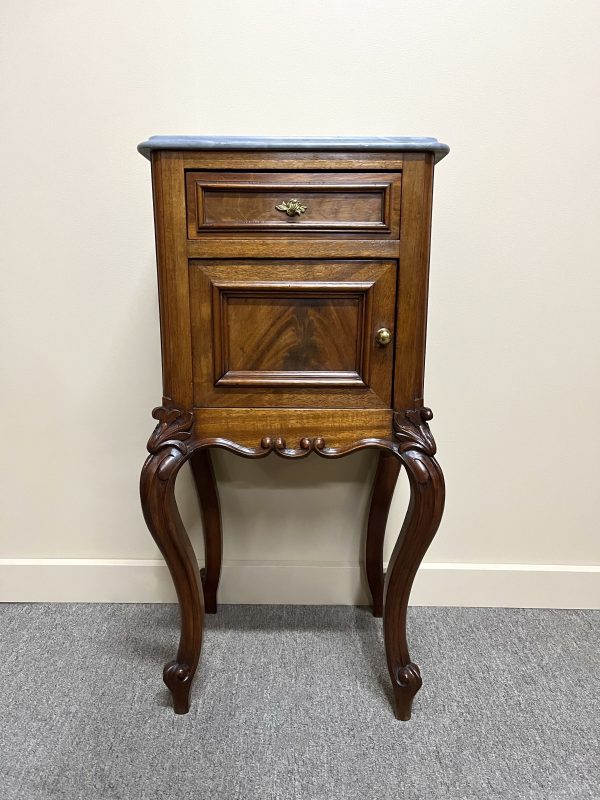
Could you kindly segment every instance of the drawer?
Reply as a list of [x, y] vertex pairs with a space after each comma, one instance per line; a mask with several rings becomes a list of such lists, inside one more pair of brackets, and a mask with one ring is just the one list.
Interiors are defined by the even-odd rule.
[[389, 172], [245, 172], [188, 171], [186, 175], [188, 234], [190, 239], [213, 235], [244, 236], [271, 234], [277, 235], [318, 237], [322, 235], [399, 239], [401, 172]]
[[[199, 259], [190, 261], [190, 294], [192, 333], [194, 400], [195, 406], [256, 407], [274, 406], [287, 407], [390, 407], [394, 348], [393, 339], [397, 261], [355, 260], [331, 261], [301, 260], [290, 262], [275, 260], [220, 261]], [[377, 333], [382, 329], [390, 331], [390, 341], [380, 343], [386, 336]]]

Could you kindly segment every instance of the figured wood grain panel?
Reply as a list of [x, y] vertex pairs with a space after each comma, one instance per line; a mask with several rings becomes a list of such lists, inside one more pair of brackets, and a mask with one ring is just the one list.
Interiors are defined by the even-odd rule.
[[405, 154], [401, 222], [400, 269], [397, 321], [396, 351], [394, 385], [394, 408], [401, 409], [423, 406], [423, 394], [429, 273], [429, 259], [434, 161], [432, 153]]
[[395, 306], [396, 262], [367, 260], [322, 261], [316, 260], [283, 261], [269, 260], [190, 260], [190, 285], [194, 371], [194, 396], [196, 406], [389, 407], [391, 396], [393, 346], [383, 347], [375, 342], [375, 333], [380, 326], [393, 329]]
[[[202, 172], [188, 171], [186, 175], [188, 227], [189, 239], [226, 234], [231, 237], [238, 235], [249, 237], [265, 234], [290, 236], [352, 236], [398, 238], [398, 218], [401, 194], [401, 173], [385, 172], [377, 173], [289, 172]], [[299, 200], [306, 211], [290, 216], [277, 207], [293, 198]]]
[[315, 290], [311, 292], [302, 288], [296, 291], [274, 290], [229, 292], [224, 294], [222, 308], [222, 336], [226, 337], [227, 355], [223, 365], [227, 374], [251, 376], [257, 372], [267, 376], [261, 382], [272, 383], [287, 377], [300, 378], [304, 375], [309, 383], [322, 377], [330, 381], [336, 373], [350, 373], [360, 384], [361, 352], [365, 292]]
[[392, 411], [380, 410], [344, 409], [312, 410], [300, 408], [286, 409], [234, 408], [195, 408], [194, 413], [194, 436], [198, 438], [222, 438], [231, 440], [248, 447], [258, 447], [263, 437], [283, 437], [289, 447], [297, 447], [302, 438], [324, 437], [326, 447], [341, 447], [365, 438], [389, 439], [392, 434]]

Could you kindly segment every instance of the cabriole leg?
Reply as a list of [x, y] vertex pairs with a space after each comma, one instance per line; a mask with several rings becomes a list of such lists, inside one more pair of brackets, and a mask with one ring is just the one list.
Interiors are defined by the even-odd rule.
[[424, 408], [394, 414], [395, 436], [399, 443], [398, 456], [408, 473], [411, 495], [408, 511], [387, 570], [385, 584], [384, 634], [388, 667], [393, 687], [396, 718], [403, 720], [410, 719], [413, 698], [422, 685], [419, 667], [411, 661], [406, 638], [406, 613], [411, 588], [418, 568], [438, 528], [443, 512], [445, 492], [443, 474], [435, 458], [436, 447], [427, 423], [432, 417], [431, 410]]
[[142, 469], [140, 488], [142, 506], [146, 523], [168, 566], [177, 592], [181, 615], [180, 641], [176, 659], [164, 666], [163, 679], [173, 696], [173, 706], [176, 713], [183, 714], [189, 712], [189, 697], [192, 680], [199, 661], [202, 639], [204, 611], [203, 592], [196, 557], [180, 517], [174, 497], [175, 480], [180, 468], [190, 455], [186, 441], [191, 436], [192, 413], [160, 407], [154, 410], [153, 415], [158, 424], [148, 443], [149, 456]]
[[200, 572], [202, 580], [204, 594], [205, 612], [213, 615], [217, 610], [217, 593], [221, 571], [222, 559], [222, 530], [220, 509], [217, 486], [209, 449], [197, 449], [192, 455], [190, 461], [196, 488], [202, 520], [205, 551], [205, 567]]
[[393, 494], [401, 467], [400, 461], [395, 455], [383, 450], [379, 455], [378, 465], [374, 481], [368, 520], [365, 558], [367, 579], [372, 599], [373, 616], [382, 617], [383, 607], [384, 577], [383, 564], [383, 550], [386, 525]]

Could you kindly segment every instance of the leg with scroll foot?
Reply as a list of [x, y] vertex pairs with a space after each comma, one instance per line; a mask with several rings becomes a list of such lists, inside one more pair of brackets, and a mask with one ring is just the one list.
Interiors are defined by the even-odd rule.
[[205, 551], [205, 566], [201, 573], [204, 594], [205, 612], [209, 614], [217, 613], [217, 593], [221, 570], [222, 560], [222, 530], [220, 508], [217, 487], [209, 449], [201, 449], [194, 452], [190, 460], [201, 513], [203, 527]]
[[398, 457], [406, 469], [410, 483], [411, 497], [405, 520], [388, 567], [385, 584], [384, 634], [388, 667], [393, 686], [396, 717], [401, 720], [410, 720], [413, 697], [423, 684], [418, 666], [411, 662], [406, 637], [406, 619], [409, 596], [413, 581], [419, 566], [438, 528], [443, 512], [445, 492], [443, 474], [435, 459], [436, 446], [427, 423], [432, 417], [431, 411], [426, 408], [398, 412], [394, 416], [394, 428]]
[[372, 609], [374, 617], [381, 617], [383, 612], [384, 573], [383, 568], [383, 549], [386, 525], [393, 494], [401, 467], [399, 460], [395, 455], [382, 450], [379, 455], [378, 465], [374, 481], [368, 520], [365, 558], [367, 579], [372, 599]]
[[142, 470], [140, 485], [140, 493], [145, 520], [152, 535], [163, 555], [170, 571], [177, 593], [181, 615], [181, 629], [179, 646], [176, 658], [164, 667], [163, 678], [173, 697], [173, 706], [176, 713], [183, 714], [188, 712], [191, 683], [198, 664], [202, 640], [204, 609], [202, 586], [196, 558], [176, 505], [174, 494], [175, 479], [180, 468], [190, 456], [191, 452], [186, 443], [190, 437], [193, 418], [190, 412], [160, 407], [153, 411], [153, 417], [159, 421], [148, 443], [149, 455]]

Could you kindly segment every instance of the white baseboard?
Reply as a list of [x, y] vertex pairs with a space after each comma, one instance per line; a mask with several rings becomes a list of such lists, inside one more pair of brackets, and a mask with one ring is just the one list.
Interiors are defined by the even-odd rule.
[[[600, 608], [600, 566], [509, 564], [476, 564], [424, 563], [417, 576], [411, 597], [411, 605], [448, 606], [573, 608]], [[0, 602], [174, 602], [175, 596], [167, 568], [161, 560], [73, 559], [0, 559]], [[356, 563], [332, 562], [285, 562], [225, 561], [219, 594], [220, 603], [279, 604], [329, 604], [352, 605], [369, 604], [361, 566]]]

